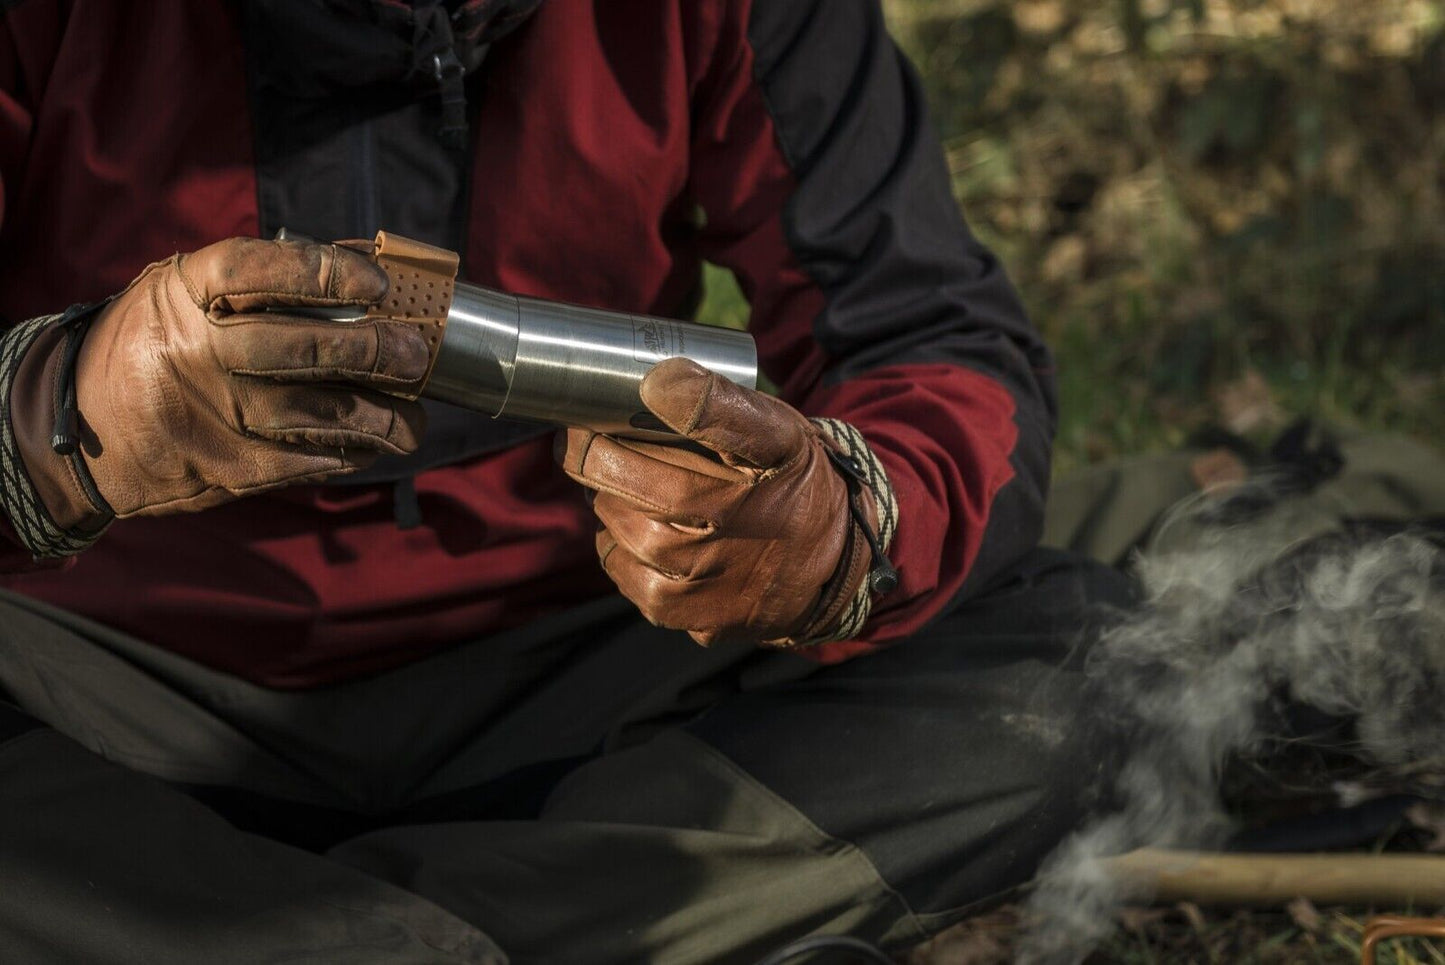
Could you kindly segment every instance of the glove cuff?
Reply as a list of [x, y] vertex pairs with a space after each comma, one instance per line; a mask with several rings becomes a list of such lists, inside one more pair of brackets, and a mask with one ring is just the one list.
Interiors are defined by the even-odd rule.
[[22, 545], [37, 559], [58, 558], [79, 553], [97, 540], [113, 517], [87, 494], [93, 486], [78, 448], [63, 456], [51, 448], [55, 417], [63, 407], [61, 371], [66, 363], [64, 347], [80, 334], [63, 328], [77, 313], [46, 316], [21, 324], [0, 335], [0, 510], [9, 520]]
[[[882, 463], [867, 444], [861, 432], [847, 422], [829, 418], [812, 418], [812, 422], [828, 446], [847, 459], [854, 471], [848, 473], [864, 487], [861, 496], [874, 519], [860, 518], [871, 514], [850, 512], [850, 530], [836, 576], [824, 590], [817, 613], [802, 638], [791, 643], [793, 647], [811, 646], [832, 641], [853, 639], [860, 635], [870, 615], [874, 596], [878, 593], [871, 576], [879, 560], [874, 557], [887, 553], [897, 527], [898, 513], [897, 500]], [[865, 533], [864, 527], [871, 524], [877, 528]], [[850, 500], [855, 497], [850, 485]]]

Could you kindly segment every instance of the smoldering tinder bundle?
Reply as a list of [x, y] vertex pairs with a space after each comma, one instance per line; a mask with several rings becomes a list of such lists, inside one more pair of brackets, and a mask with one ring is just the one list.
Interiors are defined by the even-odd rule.
[[1195, 524], [1185, 549], [1147, 554], [1137, 562], [1146, 602], [1105, 633], [1088, 656], [1089, 680], [1099, 699], [1089, 702], [1122, 736], [1114, 807], [1061, 845], [1046, 864], [1028, 908], [1034, 926], [1019, 951], [1021, 962], [1077, 962], [1109, 931], [1117, 904], [1140, 897], [1111, 875], [1103, 859], [1139, 847], [1208, 847], [1219, 843], [1231, 827], [1219, 798], [1219, 779], [1226, 760], [1256, 754], [1267, 741], [1290, 737], [1277, 732], [1280, 704], [1305, 705], [1349, 722], [1354, 732], [1350, 752], [1379, 771], [1405, 773], [1430, 783], [1445, 770], [1445, 557], [1437, 533], [1356, 526], [1301, 540], [1295, 534], [1309, 531], [1287, 512], [1248, 524], [1224, 527]]

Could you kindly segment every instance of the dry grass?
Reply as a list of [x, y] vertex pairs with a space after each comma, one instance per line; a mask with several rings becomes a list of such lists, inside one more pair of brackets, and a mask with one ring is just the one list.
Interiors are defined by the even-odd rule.
[[[1121, 915], [1119, 936], [1088, 959], [1088, 965], [1115, 963], [1122, 965], [1356, 965], [1360, 960], [1360, 939], [1371, 913], [1362, 910], [1320, 909], [1301, 901], [1279, 910], [1209, 910], [1185, 903], [1166, 908], [1134, 908]], [[943, 934], [903, 960], [909, 965], [1007, 965], [1019, 930], [1017, 912], [1011, 906], [970, 921]], [[1403, 939], [1382, 944], [1379, 965], [1445, 965], [1445, 949], [1441, 943], [1418, 939]]]

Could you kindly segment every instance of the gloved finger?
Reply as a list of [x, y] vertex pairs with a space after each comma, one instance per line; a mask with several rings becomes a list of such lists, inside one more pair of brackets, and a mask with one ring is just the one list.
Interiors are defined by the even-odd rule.
[[764, 469], [780, 466], [804, 450], [806, 422], [789, 405], [762, 393], [742, 387], [686, 358], [678, 357], [659, 362], [642, 381], [640, 388], [641, 401], [662, 421], [677, 432], [719, 454], [730, 465]]
[[272, 461], [254, 483], [241, 487], [233, 487], [228, 490], [232, 495], [247, 495], [289, 486], [320, 482], [367, 468], [374, 464], [382, 453], [375, 449], [301, 441], [284, 445], [272, 452]]
[[306, 306], [366, 305], [378, 302], [387, 292], [390, 283], [385, 272], [362, 254], [337, 245], [233, 237], [179, 258], [178, 269], [198, 307], [214, 316], [230, 313], [256, 311], [271, 307]]
[[732, 612], [725, 595], [720, 593], [718, 581], [708, 578], [688, 581], [676, 580], [642, 563], [614, 539], [607, 530], [598, 533], [598, 551], [604, 570], [617, 586], [620, 592], [632, 602], [649, 622], [655, 625], [681, 630], [727, 625], [739, 619]]
[[629, 502], [604, 492], [595, 498], [593, 510], [611, 538], [621, 545], [635, 558], [647, 566], [682, 582], [716, 577], [721, 571], [718, 554], [710, 551], [709, 539], [715, 531], [714, 527], [698, 527], [655, 519], [638, 511]]
[[350, 238], [333, 240], [332, 244], [367, 256], [374, 254], [376, 248], [374, 238]]
[[253, 436], [294, 445], [328, 450], [371, 451], [398, 455], [416, 451], [425, 428], [425, 410], [416, 403], [376, 393], [312, 386], [294, 386], [244, 378], [236, 380], [235, 395], [240, 412], [241, 428]]
[[590, 489], [615, 495], [655, 517], [698, 527], [718, 526], [717, 509], [732, 503], [732, 498], [752, 481], [703, 455], [663, 445], [615, 438], [581, 429], [568, 429], [561, 455], [562, 467], [571, 478]]
[[378, 453], [371, 450], [305, 445], [285, 446], [268, 453], [268, 459], [258, 462], [249, 477], [225, 486], [210, 485], [162, 502], [145, 504], [138, 511], [117, 514], [122, 518], [134, 516], [152, 516], [207, 509], [227, 503], [238, 497], [256, 494], [289, 486], [320, 482], [366, 468], [375, 462]]
[[232, 373], [295, 382], [348, 382], [384, 389], [415, 383], [427, 373], [431, 354], [424, 336], [414, 326], [382, 320], [343, 322], [308, 319], [276, 314], [235, 316], [215, 326], [214, 347], [222, 366]]

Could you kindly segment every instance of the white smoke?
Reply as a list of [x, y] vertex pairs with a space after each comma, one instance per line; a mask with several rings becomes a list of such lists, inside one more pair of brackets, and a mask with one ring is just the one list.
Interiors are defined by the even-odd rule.
[[1266, 741], [1282, 738], [1267, 707], [1282, 696], [1353, 721], [1359, 758], [1385, 768], [1439, 762], [1445, 748], [1445, 572], [1440, 547], [1416, 535], [1369, 536], [1340, 533], [1299, 540], [1302, 522], [1278, 511], [1249, 525], [1208, 526], [1193, 518], [1187, 549], [1146, 554], [1137, 563], [1146, 598], [1143, 606], [1104, 634], [1089, 655], [1086, 670], [1099, 698], [1092, 706], [1113, 714], [1128, 737], [1115, 795], [1117, 807], [1064, 842], [1046, 862], [1025, 913], [1032, 925], [1019, 946], [1018, 961], [1030, 965], [1064, 965], [1081, 961], [1111, 930], [1121, 903], [1147, 898], [1110, 874], [1106, 859], [1138, 847], [1206, 848], [1220, 844], [1232, 828], [1220, 802], [1219, 783], [1225, 761], [1257, 753]]

